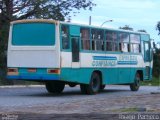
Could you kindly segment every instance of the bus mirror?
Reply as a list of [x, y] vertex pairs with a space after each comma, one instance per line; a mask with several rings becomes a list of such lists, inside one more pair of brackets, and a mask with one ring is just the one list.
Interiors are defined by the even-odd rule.
[[152, 44], [152, 48], [155, 49], [156, 47], [156, 45], [154, 41]]
[[152, 47], [151, 45], [152, 51], [154, 54], [156, 51], [156, 43], [154, 42], [152, 42]]
[[151, 48], [153, 53], [155, 53], [156, 45], [153, 38], [152, 40], [151, 38]]
[[151, 48], [154, 49], [156, 48], [156, 43], [155, 45], [154, 39], [151, 39]]

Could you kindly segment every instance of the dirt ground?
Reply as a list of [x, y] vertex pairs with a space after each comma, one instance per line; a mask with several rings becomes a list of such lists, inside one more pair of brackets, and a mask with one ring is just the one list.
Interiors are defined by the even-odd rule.
[[[61, 95], [53, 95], [46, 93], [40, 93], [45, 89], [37, 88], [21, 88], [10, 90], [12, 89], [0, 89], [2, 93], [0, 93], [0, 99], [5, 101], [0, 101], [0, 103], [2, 102], [0, 110], [1, 119], [5, 118], [10, 117], [15, 120], [20, 120], [22, 119], [27, 120], [31, 120], [35, 119], [38, 120], [55, 119], [62, 120], [89, 119], [97, 120], [101, 119], [108, 120], [121, 120], [125, 119], [129, 120], [133, 119], [138, 119], [138, 115], [143, 114], [141, 115], [148, 114], [156, 116], [155, 120], [160, 120], [160, 96], [159, 92], [151, 92], [149, 88], [146, 89], [149, 91], [144, 90], [147, 88], [142, 89], [140, 92], [134, 92], [128, 91], [126, 87], [122, 88], [119, 87], [117, 91], [116, 87], [112, 89], [108, 89], [101, 93], [96, 95], [81, 95], [78, 89], [72, 90], [67, 88], [66, 92]], [[15, 104], [8, 103], [12, 101]], [[19, 102], [15, 103], [16, 100], [19, 100]], [[4, 94], [7, 90], [8, 94]], [[126, 116], [126, 115], [130, 114], [130, 117]], [[125, 114], [124, 117], [120, 116]], [[6, 105], [2, 104], [6, 103]], [[8, 93], [10, 92], [13, 94]], [[29, 92], [32, 91], [32, 93]], [[26, 101], [31, 101], [29, 102]], [[149, 119], [151, 118], [146, 118]]]

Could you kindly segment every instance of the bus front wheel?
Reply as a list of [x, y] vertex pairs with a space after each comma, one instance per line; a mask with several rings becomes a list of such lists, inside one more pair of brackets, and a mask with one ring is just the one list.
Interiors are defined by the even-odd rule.
[[136, 73], [134, 83], [130, 84], [130, 87], [131, 91], [138, 91], [140, 86], [140, 74], [138, 73]]
[[98, 93], [100, 89], [101, 81], [100, 75], [98, 73], [94, 72], [93, 71], [89, 85], [86, 86], [86, 90], [87, 94], [93, 95], [94, 94]]
[[64, 82], [57, 81], [54, 81], [50, 82], [46, 82], [45, 84], [46, 88], [49, 93], [60, 93], [64, 90], [65, 84]]

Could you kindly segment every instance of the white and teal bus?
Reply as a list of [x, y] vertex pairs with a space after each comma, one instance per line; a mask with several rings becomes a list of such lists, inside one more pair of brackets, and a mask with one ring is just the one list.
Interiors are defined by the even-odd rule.
[[113, 29], [101, 27], [83, 25], [57, 21], [53, 20], [21, 20], [12, 22], [11, 21], [10, 30], [9, 40], [8, 47], [8, 56], [7, 61], [8, 69], [7, 78], [9, 79], [33, 81], [44, 82], [48, 91], [52, 93], [60, 93], [64, 90], [65, 84], [67, 84], [72, 87], [79, 85], [82, 93], [87, 94], [94, 94], [104, 89], [105, 85], [112, 85], [110, 84], [119, 85], [129, 85], [132, 91], [137, 91], [140, 85], [140, 81], [146, 81], [151, 80], [152, 76], [152, 62], [153, 64], [151, 42], [149, 34], [137, 32], [121, 30], [119, 29]]

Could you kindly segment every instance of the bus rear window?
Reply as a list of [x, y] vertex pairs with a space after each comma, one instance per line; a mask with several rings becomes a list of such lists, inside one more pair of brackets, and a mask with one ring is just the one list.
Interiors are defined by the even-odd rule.
[[13, 25], [12, 38], [12, 45], [23, 46], [51, 46], [55, 44], [55, 24], [49, 23], [18, 23], [20, 24], [15, 24]]

